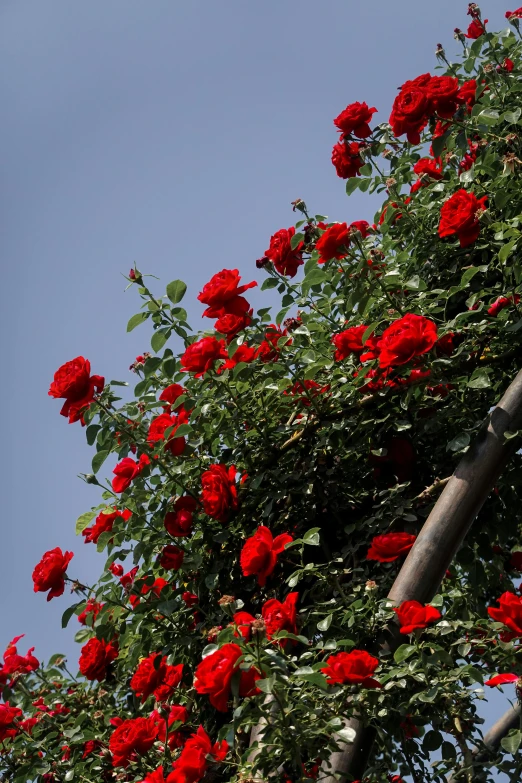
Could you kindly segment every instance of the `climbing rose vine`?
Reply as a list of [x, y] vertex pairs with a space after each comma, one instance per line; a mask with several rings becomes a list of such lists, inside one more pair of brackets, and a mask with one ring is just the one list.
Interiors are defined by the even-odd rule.
[[[134, 267], [127, 277], [143, 306], [129, 321], [128, 331], [147, 323], [152, 347], [132, 362], [133, 390], [90, 371], [109, 373], [95, 358], [78, 356], [55, 370], [48, 394], [63, 401], [60, 413], [84, 435], [95, 454], [83, 478], [93, 489], [93, 507], [77, 519], [78, 546], [94, 546], [106, 557], [100, 580], [90, 587], [76, 580], [73, 555], [56, 546], [43, 554], [32, 575], [35, 592], [64, 603], [63, 625], [77, 622], [78, 662], [55, 654], [47, 664], [19, 651], [20, 635], [9, 644], [0, 663], [0, 775], [8, 782], [125, 781], [144, 783], [274, 780], [292, 783], [335, 774], [334, 753], [354, 740], [346, 720], [355, 715], [376, 734], [364, 778], [367, 783], [444, 782], [454, 773], [467, 780], [494, 781], [498, 769], [519, 780], [521, 732], [514, 728], [495, 750], [477, 755], [484, 727], [480, 703], [490, 688], [502, 687], [513, 700], [521, 693], [522, 543], [519, 509], [522, 475], [519, 454], [507, 465], [429, 605], [407, 600], [395, 607], [386, 596], [448, 477], [520, 366], [522, 271], [521, 9], [506, 12], [507, 30], [495, 34], [472, 2], [467, 32], [454, 31], [463, 56], [453, 64], [438, 44], [435, 73], [413, 74], [390, 99], [390, 117], [349, 89], [332, 124], [332, 174], [346, 180], [346, 192], [381, 194], [378, 212], [338, 221], [311, 212], [301, 198], [293, 203], [296, 225], [268, 229], [264, 254], [244, 272], [219, 266], [196, 298], [204, 305], [204, 333], [193, 334], [181, 303], [187, 288], [179, 279], [168, 284], [165, 295], [150, 288], [145, 275]], [[256, 285], [271, 298], [255, 313], [250, 298]], [[397, 645], [379, 643], [384, 628], [396, 628]]]

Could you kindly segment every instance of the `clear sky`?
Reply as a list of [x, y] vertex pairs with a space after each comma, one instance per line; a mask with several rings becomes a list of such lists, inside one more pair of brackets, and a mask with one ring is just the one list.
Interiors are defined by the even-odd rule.
[[[204, 0], [46, 0], [1, 0], [0, 15], [2, 122], [1, 200], [3, 381], [0, 391], [4, 419], [0, 475], [3, 511], [0, 557], [0, 653], [11, 638], [23, 632], [41, 659], [57, 651], [69, 654], [74, 664], [79, 653], [70, 633], [60, 631], [60, 618], [69, 601], [68, 594], [47, 604], [43, 594], [32, 594], [31, 571], [43, 552], [58, 545], [76, 553], [69, 572], [86, 582], [95, 582], [104, 559], [74, 534], [75, 518], [98, 502], [98, 492], [75, 477], [89, 470], [91, 455], [79, 423], [71, 426], [59, 413], [61, 403], [46, 396], [56, 367], [80, 354], [90, 359], [94, 373], [132, 382], [128, 367], [136, 355], [150, 348], [146, 326], [126, 335], [126, 321], [140, 306], [121, 276], [136, 261], [140, 269], [158, 275], [162, 285], [181, 276], [189, 285], [185, 303], [193, 326], [200, 329], [202, 308], [195, 298], [203, 283], [222, 267], [238, 267], [245, 279], [262, 279], [253, 262], [265, 252], [271, 233], [296, 221], [289, 203], [302, 196], [312, 210], [339, 220], [371, 219], [377, 205], [361, 193], [348, 199], [329, 158], [337, 137], [332, 120], [350, 101], [363, 100], [380, 109], [374, 120], [386, 121], [398, 85], [436, 66], [434, 48], [439, 41], [454, 53], [453, 27], [467, 27], [465, 0], [374, 0], [370, 3], [347, 0]], [[495, 29], [504, 25], [504, 2], [485, 0], [481, 7]], [[496, 697], [486, 717], [489, 724], [506, 706], [505, 697]]]

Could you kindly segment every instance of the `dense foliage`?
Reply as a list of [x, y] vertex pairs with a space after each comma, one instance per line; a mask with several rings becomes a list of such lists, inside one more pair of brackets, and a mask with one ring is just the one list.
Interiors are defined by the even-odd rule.
[[[518, 507], [522, 481], [519, 454], [505, 469], [431, 604], [392, 606], [385, 596], [448, 476], [520, 365], [522, 314], [521, 75], [520, 10], [508, 12], [509, 28], [494, 34], [471, 3], [469, 31], [454, 33], [463, 46], [460, 64], [450, 64], [439, 44], [437, 75], [424, 74], [401, 86], [388, 123], [376, 124], [376, 108], [353, 102], [334, 121], [340, 136], [331, 159], [348, 192], [382, 193], [383, 203], [373, 222], [333, 223], [296, 200], [297, 225], [276, 232], [256, 266], [264, 277], [261, 290], [276, 289], [282, 299], [278, 313], [249, 307], [250, 274], [243, 285], [237, 270], [222, 269], [198, 295], [214, 323], [204, 335], [192, 336], [181, 302], [187, 286], [176, 280], [159, 296], [136, 268], [128, 279], [144, 303], [127, 330], [146, 322], [152, 330], [152, 353], [137, 357], [132, 369], [138, 380], [132, 399], [121, 399], [117, 382], [106, 383], [82, 356], [58, 369], [48, 394], [64, 400], [62, 414], [82, 426], [95, 453], [87, 480], [100, 502], [76, 521], [77, 533], [107, 556], [104, 573], [93, 588], [74, 581], [74, 556], [57, 548], [45, 554], [33, 573], [34, 589], [58, 601], [68, 583], [77, 597], [62, 622], [81, 622], [79, 666], [54, 655], [45, 668], [14, 639], [0, 668], [0, 770], [7, 781], [144, 781], [148, 783], [277, 778], [288, 782], [317, 777], [339, 744], [352, 739], [342, 720], [356, 712], [378, 731], [367, 780], [441, 781], [470, 760], [471, 748], [481, 742], [483, 689], [503, 682], [513, 698], [520, 668], [522, 543]], [[522, 732], [514, 731], [503, 742], [502, 751], [462, 779], [494, 781], [497, 766], [520, 780]], [[395, 651], [379, 651], [374, 642], [380, 629], [396, 619], [404, 641]], [[169, 347], [177, 337], [185, 341], [181, 357]], [[101, 467], [114, 471], [112, 481], [101, 480]], [[251, 728], [264, 730], [251, 748]]]

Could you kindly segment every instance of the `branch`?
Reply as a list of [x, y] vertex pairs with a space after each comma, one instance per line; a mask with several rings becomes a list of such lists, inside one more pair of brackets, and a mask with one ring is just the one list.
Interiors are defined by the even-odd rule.
[[[436, 593], [447, 569], [505, 465], [520, 447], [519, 438], [504, 439], [505, 431], [515, 432], [522, 427], [522, 371], [520, 371], [498, 404], [487, 417], [474, 441], [448, 481], [419, 534], [387, 597], [397, 605], [407, 600], [417, 600], [423, 603], [429, 602]], [[351, 718], [346, 724], [357, 731], [354, 741], [345, 751], [332, 755], [331, 763], [322, 764], [327, 774], [321, 783], [337, 783], [349, 774], [354, 778], [362, 778], [368, 762], [375, 733], [371, 727], [364, 727], [357, 718]], [[398, 634], [390, 627], [386, 647], [396, 647]]]

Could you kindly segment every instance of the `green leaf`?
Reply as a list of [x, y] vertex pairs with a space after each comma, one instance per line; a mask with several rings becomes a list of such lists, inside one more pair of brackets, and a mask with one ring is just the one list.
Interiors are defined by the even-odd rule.
[[265, 290], [274, 288], [279, 284], [279, 280], [277, 278], [273, 277], [268, 277], [270, 278], [265, 279], [262, 284], [261, 286], [261, 290]]
[[301, 675], [300, 674], [300, 678], [311, 684], [316, 685], [323, 689], [323, 690], [327, 690], [328, 686], [325, 676], [319, 672], [310, 673]]
[[81, 604], [81, 602], [77, 602], [79, 603], [74, 604], [66, 609], [63, 614], [61, 624], [62, 628], [66, 628], [70, 619], [74, 615], [75, 611]]
[[471, 388], [478, 389], [488, 388], [492, 385], [487, 370], [484, 368], [479, 368], [473, 372], [471, 378], [468, 382], [467, 386]]
[[348, 726], [343, 728], [336, 733], [336, 736], [342, 740], [347, 743], [353, 743], [356, 736], [356, 730]]
[[262, 692], [267, 694], [272, 693], [275, 683], [275, 678], [276, 677], [272, 676], [267, 678], [261, 679], [256, 681], [256, 685]]
[[422, 743], [423, 749], [429, 752], [434, 751], [441, 747], [443, 740], [442, 736], [439, 731], [431, 730], [426, 733], [423, 739]]
[[521, 744], [522, 740], [522, 731], [513, 731], [506, 737], [501, 740], [501, 745], [504, 750], [509, 753], [513, 755], [517, 752]]
[[96, 474], [105, 461], [108, 456], [110, 452], [109, 450], [101, 450], [95, 454], [92, 460], [92, 472]]
[[174, 280], [167, 285], [166, 292], [169, 299], [173, 304], [178, 304], [183, 298], [186, 292], [187, 288], [186, 284], [180, 280]]
[[96, 515], [96, 511], [88, 511], [79, 516], [76, 522], [75, 527], [75, 533], [78, 535], [82, 533], [85, 528], [89, 525]]
[[167, 330], [167, 333], [161, 330], [157, 330], [153, 335], [151, 339], [151, 346], [154, 352], [158, 353], [165, 344], [167, 340], [170, 335], [170, 330]]
[[354, 177], [347, 179], [346, 188], [346, 193], [348, 196], [352, 194], [359, 186], [359, 182], [360, 182], [359, 178], [355, 177]]
[[191, 425], [185, 423], [185, 424], [178, 425], [180, 426], [176, 429], [175, 433], [175, 437], [182, 437], [190, 435], [192, 433], [192, 429]]
[[397, 664], [402, 662], [412, 655], [416, 648], [414, 646], [406, 644], [402, 644], [402, 645], [398, 647], [394, 654], [394, 659]]
[[493, 109], [487, 108], [489, 109], [485, 109], [478, 114], [477, 119], [484, 124], [489, 125], [494, 125], [499, 122], [500, 118], [499, 112]]
[[457, 758], [457, 754], [455, 746], [451, 742], [445, 741], [442, 744], [442, 751], [441, 749], [442, 757], [447, 761], [452, 761]]
[[93, 424], [88, 426], [86, 430], [86, 438], [88, 445], [92, 446], [95, 442], [96, 436], [101, 427], [97, 424]]
[[408, 289], [418, 291], [426, 289], [426, 283], [417, 275], [413, 275], [403, 286]]
[[432, 140], [432, 146], [433, 156], [436, 158], [440, 156], [446, 145], [446, 143], [450, 135], [450, 130], [441, 136], [437, 137]]
[[323, 631], [327, 631], [331, 625], [333, 617], [332, 613], [328, 615], [322, 620], [317, 623], [317, 626], [318, 630]]
[[296, 249], [300, 243], [304, 241], [304, 237], [305, 238], [303, 233], [296, 233], [292, 236], [291, 240], [290, 245], [291, 243], [291, 249]]
[[517, 243], [517, 239], [513, 239], [510, 241], [501, 248], [498, 254], [499, 261], [504, 264], [505, 262], [511, 254]]
[[465, 432], [460, 434], [450, 441], [447, 445], [446, 450], [456, 452], [461, 450], [465, 448], [469, 445], [471, 438], [469, 433]]
[[467, 285], [479, 270], [479, 267], [470, 267], [463, 272], [460, 283], [460, 287], [463, 288], [467, 286]]
[[74, 770], [69, 770], [64, 777], [64, 781], [67, 783], [70, 781], [72, 781], [74, 778], [74, 774], [75, 774]]
[[131, 332], [135, 328], [142, 323], [148, 318], [149, 314], [145, 312], [141, 312], [132, 316], [129, 320], [127, 326], [127, 332]]
[[303, 536], [303, 542], [309, 545], [318, 546], [320, 543], [320, 538], [319, 534], [320, 528], [316, 527], [308, 530]]
[[520, 118], [522, 114], [522, 110], [519, 106], [515, 111], [508, 111], [504, 112], [502, 116], [503, 120], [507, 122], [512, 124], [516, 124]]

